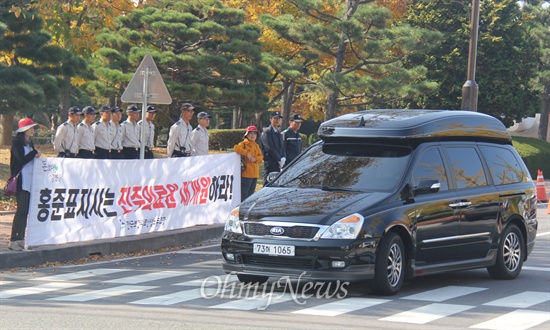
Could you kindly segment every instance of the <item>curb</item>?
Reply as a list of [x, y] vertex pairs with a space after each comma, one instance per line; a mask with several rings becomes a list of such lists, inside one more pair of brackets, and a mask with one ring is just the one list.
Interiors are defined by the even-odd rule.
[[41, 265], [48, 262], [64, 262], [76, 260], [94, 255], [100, 255], [104, 256], [113, 254], [126, 253], [132, 253], [142, 251], [155, 251], [164, 248], [174, 247], [195, 244], [212, 239], [220, 238], [223, 232], [224, 224], [219, 225], [197, 226], [183, 229], [164, 232], [151, 233], [113, 239], [108, 239], [40, 247], [32, 250], [18, 251], [9, 251], [0, 253], [0, 270], [22, 267], [31, 267]]

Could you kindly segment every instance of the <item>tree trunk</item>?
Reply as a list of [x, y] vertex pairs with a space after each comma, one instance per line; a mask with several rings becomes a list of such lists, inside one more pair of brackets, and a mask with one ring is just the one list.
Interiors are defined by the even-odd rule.
[[67, 76], [65, 78], [65, 84], [66, 88], [64, 88], [61, 97], [59, 109], [60, 123], [67, 121], [68, 117], [68, 110], [71, 105], [71, 93], [72, 89], [71, 82], [71, 78]]
[[261, 112], [256, 112], [255, 115], [255, 122], [254, 124], [257, 128], [260, 134], [263, 130], [262, 119], [263, 113]]
[[542, 96], [542, 107], [541, 111], [539, 127], [538, 138], [544, 141], [548, 140], [547, 139], [548, 125], [550, 111], [550, 86], [548, 86], [549, 88], [546, 88], [545, 91]]
[[294, 96], [296, 85], [295, 81], [285, 81], [285, 83], [288, 87], [284, 91], [282, 97], [282, 101], [281, 112], [282, 118], [281, 129], [284, 129], [288, 127], [288, 124], [292, 107]]
[[0, 137], [1, 139], [0, 144], [5, 147], [10, 146], [12, 141], [13, 134], [12, 129], [13, 125], [13, 121], [15, 116], [14, 114], [3, 114], [0, 119], [2, 128], [2, 133]]

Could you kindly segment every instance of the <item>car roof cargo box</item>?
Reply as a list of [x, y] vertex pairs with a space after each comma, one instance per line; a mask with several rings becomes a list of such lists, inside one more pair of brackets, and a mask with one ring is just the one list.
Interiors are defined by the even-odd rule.
[[511, 144], [511, 136], [500, 120], [488, 115], [471, 111], [449, 110], [401, 109], [377, 109], [375, 110], [365, 110], [340, 116], [322, 123], [318, 131], [319, 137], [326, 141], [343, 138], [390, 139], [446, 140], [459, 140], [492, 141]]

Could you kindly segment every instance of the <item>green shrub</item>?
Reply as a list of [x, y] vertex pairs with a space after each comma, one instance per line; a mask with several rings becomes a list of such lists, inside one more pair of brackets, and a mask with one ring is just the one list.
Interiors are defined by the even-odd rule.
[[233, 148], [235, 144], [237, 144], [243, 140], [243, 137], [247, 129], [243, 128], [241, 129], [215, 129], [209, 130], [209, 150], [218, 150], [225, 151]]
[[533, 179], [536, 180], [537, 176], [537, 170], [541, 170], [546, 174], [546, 178], [550, 178], [550, 143], [535, 138], [519, 137], [513, 137], [513, 145], [516, 149], [526, 164]]

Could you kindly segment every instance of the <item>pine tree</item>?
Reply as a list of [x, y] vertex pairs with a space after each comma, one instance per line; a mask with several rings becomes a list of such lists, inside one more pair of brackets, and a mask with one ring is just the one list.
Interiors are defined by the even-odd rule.
[[[69, 53], [58, 47], [51, 45], [49, 35], [43, 31], [43, 21], [34, 9], [26, 5], [31, 1], [11, 0], [0, 1], [0, 20], [5, 28], [1, 29], [0, 42], [0, 113], [2, 117], [2, 145], [9, 145], [11, 141], [13, 121], [16, 115], [22, 116], [31, 115], [55, 106], [59, 92], [59, 86], [60, 82], [57, 77], [62, 74], [65, 69], [63, 64], [68, 62], [71, 58]], [[18, 4], [18, 10], [12, 10], [12, 6]]]

